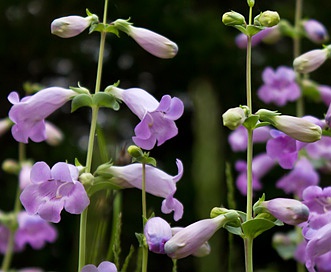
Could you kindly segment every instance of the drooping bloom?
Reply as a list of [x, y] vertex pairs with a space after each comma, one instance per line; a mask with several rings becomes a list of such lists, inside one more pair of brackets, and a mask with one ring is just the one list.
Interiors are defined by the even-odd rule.
[[78, 169], [73, 165], [61, 162], [57, 163], [50, 169], [48, 165], [44, 162], [36, 162], [31, 169], [31, 184], [26, 187], [21, 194], [20, 199], [27, 212], [30, 214], [39, 214], [39, 216], [45, 220], [56, 223], [60, 221], [60, 214], [63, 208], [68, 212], [74, 214], [81, 214], [89, 204], [89, 199], [83, 185], [78, 180]]
[[77, 93], [71, 90], [58, 87], [51, 87], [42, 90], [31, 96], [23, 98], [20, 102], [17, 92], [13, 92], [9, 94], [8, 99], [13, 105], [9, 112], [9, 118], [15, 123], [12, 129], [12, 134], [16, 141], [26, 143], [28, 143], [28, 138], [35, 142], [40, 142], [46, 140], [45, 118], [62, 106], [73, 97]]
[[324, 25], [318, 21], [313, 19], [308, 19], [310, 20], [305, 20], [303, 23], [303, 27], [306, 34], [307, 38], [316, 43], [320, 43], [319, 44], [323, 43], [328, 40], [329, 36], [327, 31]]
[[226, 219], [223, 214], [211, 219], [206, 219], [198, 221], [184, 228], [178, 232], [169, 240], [165, 244], [164, 250], [166, 254], [170, 257], [174, 259], [179, 259], [187, 257], [195, 252], [213, 236], [216, 231], [224, 225]]
[[296, 82], [296, 77], [295, 72], [290, 67], [281, 66], [274, 70], [270, 67], [265, 68], [262, 74], [262, 78], [264, 83], [257, 91], [258, 97], [264, 102], [268, 104], [273, 103], [279, 106], [284, 106], [289, 101], [295, 101], [301, 96], [300, 88]]
[[[167, 214], [174, 211], [174, 219], [177, 221], [182, 217], [183, 213], [183, 206], [177, 199], [173, 197], [176, 191], [176, 184], [181, 178], [183, 174], [183, 165], [181, 161], [177, 158], [176, 162], [178, 170], [178, 174], [174, 176], [171, 176], [159, 169], [155, 167], [148, 165], [145, 166], [146, 180], [146, 192], [156, 196], [165, 198], [162, 203], [162, 212]], [[142, 163], [134, 163], [124, 166], [112, 166], [106, 171], [114, 176], [110, 181], [122, 187], [126, 188], [130, 188], [134, 187], [140, 189], [142, 188]]]
[[165, 254], [164, 249], [164, 245], [172, 236], [172, 231], [170, 225], [163, 219], [159, 217], [154, 217], [150, 219], [149, 219], [145, 225], [144, 228], [144, 234], [150, 251], [155, 252], [153, 253]]
[[308, 207], [301, 202], [297, 200], [293, 199], [281, 198], [277, 198], [270, 200], [261, 202], [260, 205], [264, 207], [266, 211], [273, 215], [276, 218], [287, 224], [292, 225], [297, 225], [304, 222], [308, 220], [309, 212]]
[[68, 16], [59, 18], [54, 20], [51, 24], [51, 33], [62, 38], [70, 38], [78, 35], [81, 33], [90, 26], [92, 22], [97, 21], [98, 21], [98, 19], [96, 15], [84, 17], [78, 16]]
[[17, 217], [18, 223], [18, 229], [15, 234], [15, 242], [19, 248], [23, 248], [26, 244], [30, 244], [32, 248], [37, 249], [41, 249], [45, 244], [47, 242], [51, 243], [55, 241], [57, 237], [57, 232], [55, 228], [46, 221], [41, 218], [37, 215], [30, 215], [25, 212], [20, 212]]
[[294, 59], [293, 64], [294, 69], [298, 72], [304, 74], [312, 72], [319, 68], [326, 60], [329, 56], [330, 54], [329, 50], [330, 51], [329, 47], [324, 47], [326, 48], [312, 50], [305, 53]]
[[[253, 158], [252, 165], [253, 186], [253, 190], [256, 191], [261, 189], [262, 187], [260, 180], [264, 176], [270, 171], [275, 164], [275, 160], [270, 157], [266, 154], [264, 153], [260, 153], [262, 154], [257, 155]], [[240, 172], [236, 180], [236, 185], [238, 189], [243, 195], [247, 195], [247, 166], [246, 162], [242, 161], [237, 161], [235, 167], [238, 172]]]
[[130, 109], [141, 121], [135, 128], [135, 132], [136, 136], [132, 137], [135, 144], [144, 149], [148, 150], [152, 149], [157, 142], [158, 147], [166, 141], [177, 135], [178, 129], [174, 121], [180, 118], [184, 110], [184, 106], [182, 101], [176, 97], [171, 98], [169, 95], [164, 95], [159, 103], [152, 95], [142, 89], [136, 88], [132, 88], [124, 90], [116, 87], [111, 87], [110, 92], [117, 98], [123, 101]]
[[[247, 129], [243, 126], [239, 126], [236, 130], [230, 133], [228, 140], [232, 150], [235, 152], [244, 151], [247, 149]], [[270, 134], [270, 127], [266, 126], [262, 126], [255, 129], [253, 135], [253, 143], [264, 143], [271, 137]]]
[[97, 267], [94, 265], [90, 264], [86, 265], [82, 268], [81, 272], [117, 272], [117, 268], [116, 268], [115, 264], [112, 263], [107, 261], [104, 261], [100, 263], [98, 267]]
[[302, 193], [308, 186], [315, 185], [319, 184], [319, 175], [314, 168], [310, 162], [307, 158], [303, 157], [297, 161], [292, 171], [276, 182], [276, 187], [283, 189], [285, 193], [289, 194], [292, 193], [300, 199], [302, 198]]

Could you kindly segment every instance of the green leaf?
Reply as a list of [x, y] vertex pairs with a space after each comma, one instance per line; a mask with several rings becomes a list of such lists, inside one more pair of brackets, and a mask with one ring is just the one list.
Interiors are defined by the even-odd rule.
[[255, 128], [259, 120], [259, 116], [257, 115], [252, 115], [248, 117], [243, 124], [247, 129], [252, 130]]
[[119, 32], [117, 28], [113, 25], [106, 25], [105, 29], [103, 30], [106, 32], [115, 34], [118, 38], [119, 36]]
[[262, 26], [247, 25], [249, 26], [246, 27], [247, 35], [251, 37], [253, 36], [262, 30], [266, 28]]
[[262, 218], [254, 218], [254, 219], [247, 221], [242, 224], [242, 227], [245, 237], [257, 238], [256, 237], [267, 230], [273, 228], [271, 227], [282, 225], [282, 224], [283, 223], [278, 220], [273, 221]]
[[77, 110], [77, 109], [85, 106], [90, 107], [92, 106], [92, 99], [90, 95], [84, 94], [80, 94], [76, 96], [75, 96], [72, 101], [71, 104], [71, 112], [73, 112]]
[[246, 27], [245, 27], [241, 25], [235, 25], [237, 26], [232, 26], [234, 27], [244, 34], [247, 35], [247, 32]]
[[87, 192], [89, 197], [90, 197], [97, 192], [101, 190], [105, 190], [109, 189], [116, 190], [121, 189], [120, 187], [113, 184], [108, 181], [101, 181], [99, 182], [94, 184], [90, 187], [88, 188]]
[[[241, 227], [235, 227], [230, 225], [226, 225], [222, 228], [224, 228], [229, 232], [233, 234], [238, 235], [242, 237], [244, 236], [244, 232], [243, 234], [242, 229]], [[241, 211], [237, 211], [237, 213], [238, 213], [240, 217], [242, 222], [244, 222], [246, 219], [246, 215], [245, 213]]]
[[99, 107], [104, 107], [111, 108], [117, 111], [119, 108], [119, 104], [114, 96], [110, 94], [103, 92], [99, 92], [93, 96], [93, 105], [95, 105]]

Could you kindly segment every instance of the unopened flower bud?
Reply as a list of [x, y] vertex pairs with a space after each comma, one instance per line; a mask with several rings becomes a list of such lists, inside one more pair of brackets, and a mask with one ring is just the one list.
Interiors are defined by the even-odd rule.
[[280, 115], [274, 112], [266, 110], [259, 110], [256, 114], [260, 116], [260, 120], [268, 122], [276, 128], [291, 137], [299, 141], [304, 142], [314, 142], [321, 139], [322, 131], [321, 127], [303, 118], [285, 115]]
[[231, 108], [226, 111], [222, 116], [223, 120], [223, 125], [227, 127], [232, 130], [234, 130], [244, 123], [244, 122], [246, 118], [245, 112], [241, 107], [237, 107], [235, 108]]
[[62, 38], [68, 38], [76, 36], [80, 34], [81, 33], [93, 23], [91, 22], [97, 22], [99, 18], [95, 15], [91, 15], [91, 16], [84, 17], [78, 16], [72, 16], [62, 17], [54, 20], [51, 24], [51, 33], [58, 36]]
[[306, 34], [307, 38], [316, 43], [320, 43], [319, 44], [323, 43], [329, 39], [329, 36], [327, 31], [323, 24], [322, 24], [316, 20], [312, 19], [308, 19], [310, 20], [305, 20], [303, 23], [303, 27]]
[[94, 176], [90, 173], [82, 173], [79, 177], [79, 181], [84, 185], [92, 185], [94, 181]]
[[268, 10], [259, 14], [259, 15], [254, 18], [254, 24], [258, 26], [271, 27], [275, 26], [276, 25], [280, 22], [280, 17], [278, 13], [278, 12]]
[[309, 73], [316, 70], [317, 69], [324, 63], [329, 56], [331, 47], [329, 46], [322, 49], [316, 49], [305, 53], [294, 59], [293, 64], [294, 69], [298, 72], [304, 74]]
[[222, 17], [222, 21], [225, 25], [230, 26], [242, 25], [246, 25], [245, 17], [239, 13], [234, 11], [232, 11], [224, 13]]
[[10, 119], [8, 118], [3, 118], [5, 119], [1, 119], [0, 122], [0, 136], [2, 135], [9, 130], [9, 129], [12, 125], [12, 123]]
[[135, 145], [130, 145], [132, 146], [129, 146], [127, 150], [130, 156], [134, 158], [138, 158], [143, 156], [143, 152], [141, 148]]
[[178, 51], [178, 45], [167, 38], [159, 34], [145, 28], [135, 27], [130, 23], [127, 20], [119, 19], [112, 23], [116, 27], [120, 30], [124, 32], [131, 37], [145, 50], [151, 54], [157, 57], [165, 59], [174, 58]]
[[308, 207], [301, 202], [297, 200], [284, 198], [278, 198], [268, 201], [264, 201], [260, 202], [258, 207], [255, 207], [255, 209], [259, 209], [259, 211], [268, 212], [281, 221], [287, 224], [292, 225], [297, 225], [304, 222], [308, 220], [309, 212]]
[[165, 254], [164, 247], [165, 243], [172, 237], [172, 231], [170, 225], [163, 219], [159, 217], [154, 217], [150, 219], [149, 219], [145, 225], [144, 230], [144, 234], [150, 251], [160, 254]]
[[6, 172], [12, 174], [18, 174], [20, 170], [20, 166], [16, 160], [10, 159], [5, 159], [7, 160], [3, 161], [2, 165], [2, 169]]

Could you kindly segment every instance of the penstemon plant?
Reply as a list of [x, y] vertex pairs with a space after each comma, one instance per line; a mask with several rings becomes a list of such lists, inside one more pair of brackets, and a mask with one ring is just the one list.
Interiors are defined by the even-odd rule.
[[[278, 12], [269, 10], [255, 14], [255, 0], [247, 0], [248, 17], [234, 11], [223, 13], [222, 20], [224, 25], [233, 27], [240, 32], [235, 41], [238, 47], [246, 50], [246, 101], [237, 106], [226, 110], [222, 116], [223, 125], [231, 130], [228, 140], [233, 152], [246, 151], [246, 160], [237, 161], [234, 167], [237, 172], [235, 186], [245, 198], [246, 206], [243, 211], [238, 209], [232, 191], [232, 175], [228, 168], [226, 173], [229, 195], [228, 204], [210, 208], [210, 215], [184, 227], [176, 226], [156, 213], [171, 214], [176, 223], [184, 217], [184, 205], [175, 197], [178, 182], [183, 178], [184, 166], [180, 159], [172, 159], [177, 168], [177, 174], [171, 175], [160, 169], [155, 158], [150, 156], [150, 152], [167, 142], [178, 134], [177, 120], [184, 114], [184, 102], [179, 98], [164, 94], [159, 101], [147, 91], [139, 87], [121, 88], [121, 79], [102, 90], [102, 80], [106, 40], [108, 36], [120, 38], [123, 33], [131, 38], [143, 49], [157, 58], [172, 59], [179, 53], [177, 44], [165, 37], [148, 29], [134, 26], [130, 19], [118, 19], [108, 22], [108, 0], [104, 0], [103, 19], [86, 8], [86, 16], [73, 15], [55, 19], [51, 24], [51, 33], [61, 38], [73, 38], [87, 31], [92, 35], [100, 34], [97, 70], [94, 89], [80, 85], [67, 87], [54, 86], [48, 87], [25, 86], [25, 95], [22, 99], [17, 92], [10, 92], [7, 98], [12, 105], [8, 114], [1, 122], [1, 133], [10, 130], [13, 137], [18, 144], [17, 160], [8, 159], [3, 162], [3, 169], [8, 173], [16, 175], [18, 183], [12, 212], [0, 212], [0, 252], [4, 254], [0, 271], [15, 271], [14, 253], [23, 251], [28, 244], [34, 249], [41, 249], [47, 243], [54, 243], [60, 234], [55, 227], [61, 223], [64, 212], [79, 216], [79, 231], [75, 232], [78, 251], [74, 270], [81, 272], [101, 272], [130, 271], [134, 265], [136, 271], [151, 271], [148, 260], [153, 253], [165, 255], [171, 259], [173, 272], [179, 271], [178, 260], [191, 256], [202, 257], [213, 254], [209, 241], [221, 228], [227, 231], [230, 238], [237, 234], [242, 240], [244, 258], [241, 271], [254, 272], [254, 240], [266, 231], [286, 224], [294, 227], [287, 233], [274, 232], [273, 247], [283, 259], [296, 259], [298, 272], [331, 271], [331, 258], [330, 187], [319, 187], [320, 171], [330, 172], [331, 88], [313, 81], [309, 76], [331, 57], [331, 45], [325, 45], [301, 54], [301, 39], [306, 38], [316, 44], [324, 44], [328, 39], [327, 29], [315, 19], [304, 19], [302, 15], [303, 5], [302, 0], [297, 0], [293, 24], [279, 16]], [[72, 113], [87, 107], [90, 113], [90, 128], [84, 160], [49, 162], [29, 158], [27, 147], [31, 142], [39, 143], [44, 142], [56, 146], [64, 137], [61, 130], [45, 119], [70, 101]], [[101, 162], [97, 163], [96, 146], [105, 153], [107, 146], [98, 125], [101, 109], [106, 108], [112, 116], [118, 112], [123, 104], [140, 120], [133, 131], [132, 144], [125, 149], [125, 163], [121, 164], [117, 158], [104, 155]], [[296, 102], [296, 115], [291, 115], [279, 110], [262, 108], [257, 109], [252, 81], [253, 48], [263, 42], [276, 43], [282, 36], [291, 38], [293, 45], [293, 55], [290, 59], [292, 67], [283, 65], [276, 68], [266, 67], [262, 73], [263, 85], [256, 90], [256, 96], [264, 103], [283, 107], [289, 103]], [[133, 210], [141, 211], [137, 218], [141, 219], [141, 228], [134, 231], [139, 245], [135, 262], [133, 245], [126, 254], [125, 260], [121, 262], [122, 200], [122, 191], [128, 188], [141, 189], [141, 208]], [[256, 198], [256, 194], [263, 186], [261, 181], [277, 164], [283, 169], [291, 171], [276, 181], [276, 187], [291, 196], [268, 199], [268, 191]], [[89, 225], [90, 208], [95, 201], [111, 207], [113, 215], [109, 236], [105, 234], [106, 222]], [[314, 117], [305, 113], [305, 99], [313, 99], [328, 106], [323, 117]], [[147, 194], [162, 198], [160, 208], [152, 209], [147, 202]], [[253, 148], [256, 143], [266, 143], [266, 151], [258, 154]], [[38, 268], [32, 267], [17, 271], [43, 271]], [[104, 247], [108, 249], [106, 253], [98, 254]], [[107, 197], [99, 196], [102, 191]], [[90, 226], [98, 226], [89, 231]]]

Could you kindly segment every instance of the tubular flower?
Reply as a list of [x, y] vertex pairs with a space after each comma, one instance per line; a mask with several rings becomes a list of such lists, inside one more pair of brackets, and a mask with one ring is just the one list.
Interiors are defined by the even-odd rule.
[[293, 65], [294, 68], [297, 72], [305, 74], [314, 71], [320, 67], [326, 60], [329, 57], [330, 51], [329, 47], [324, 47], [326, 48], [312, 50], [303, 54], [293, 60]]
[[78, 169], [73, 165], [61, 162], [57, 163], [50, 169], [48, 165], [44, 162], [36, 162], [31, 169], [31, 184], [25, 187], [25, 188], [21, 194], [20, 199], [27, 212], [30, 214], [39, 214], [39, 216], [45, 220], [56, 223], [60, 222], [60, 214], [63, 208], [68, 212], [74, 214], [81, 214], [89, 204], [89, 199], [83, 185], [78, 180]]
[[309, 210], [307, 206], [297, 200], [284, 198], [276, 198], [271, 200], [261, 202], [260, 205], [265, 208], [265, 211], [268, 212], [278, 219], [289, 225], [297, 225], [304, 222], [308, 220]]
[[72, 16], [62, 17], [54, 20], [51, 24], [51, 33], [62, 38], [70, 38], [78, 35], [84, 31], [84, 30], [90, 26], [93, 21], [98, 21], [98, 19], [96, 15], [92, 15], [92, 16], [83, 17], [79, 16]]
[[77, 93], [71, 90], [58, 87], [51, 87], [41, 90], [32, 96], [26, 97], [19, 101], [19, 97], [17, 93], [13, 92], [9, 94], [8, 99], [13, 105], [9, 112], [9, 118], [15, 123], [12, 128], [12, 134], [16, 141], [26, 143], [28, 143], [28, 138], [35, 142], [40, 142], [45, 140], [46, 138], [45, 118], [62, 106], [73, 97]]
[[323, 43], [328, 40], [329, 36], [327, 31], [324, 25], [319, 22], [318, 21], [313, 19], [308, 19], [310, 20], [305, 20], [303, 23], [303, 27], [306, 34], [307, 38], [316, 43], [320, 43], [319, 44]]
[[[175, 176], [171, 176], [157, 168], [147, 165], [145, 169], [146, 177], [146, 192], [156, 196], [165, 198], [162, 203], [162, 212], [167, 214], [174, 211], [174, 219], [177, 221], [182, 217], [183, 213], [183, 206], [177, 199], [173, 197], [176, 191], [176, 184], [181, 178], [183, 174], [183, 166], [181, 161], [177, 159], [176, 163], [178, 168], [178, 174]], [[125, 188], [130, 188], [134, 187], [140, 189], [142, 188], [142, 163], [135, 163], [124, 166], [112, 166], [106, 171], [114, 176], [111, 180], [115, 184]]]
[[278, 106], [284, 106], [289, 101], [293, 101], [297, 100], [300, 96], [301, 92], [296, 80], [295, 72], [290, 67], [281, 66], [274, 70], [269, 67], [265, 68], [262, 74], [262, 78], [264, 83], [258, 90], [258, 96], [263, 102], [268, 103], [272, 103], [272, 102]]
[[136, 136], [132, 137], [135, 144], [144, 149], [148, 150], [152, 149], [157, 142], [158, 147], [166, 141], [177, 135], [178, 129], [174, 121], [180, 118], [184, 110], [184, 106], [182, 101], [176, 97], [171, 98], [169, 95], [164, 95], [159, 102], [151, 95], [143, 89], [133, 88], [124, 90], [116, 87], [111, 87], [110, 92], [117, 98], [123, 101], [130, 109], [141, 121], [135, 128], [135, 132]]
[[174, 259], [179, 259], [184, 258], [194, 253], [210, 239], [214, 234], [217, 230], [223, 226], [226, 219], [223, 214], [211, 219], [206, 219], [198, 221], [184, 228], [176, 233], [170, 240], [165, 243], [164, 249], [166, 254], [170, 257]]

